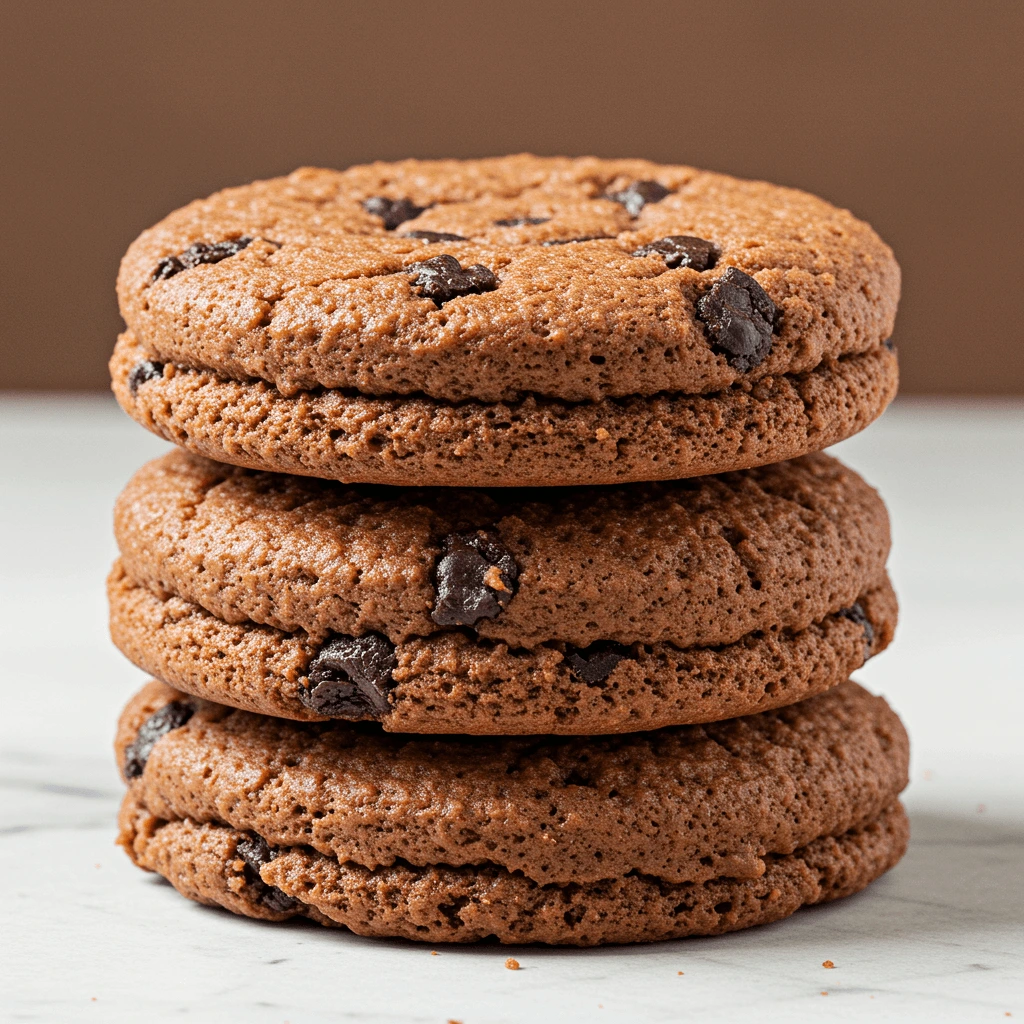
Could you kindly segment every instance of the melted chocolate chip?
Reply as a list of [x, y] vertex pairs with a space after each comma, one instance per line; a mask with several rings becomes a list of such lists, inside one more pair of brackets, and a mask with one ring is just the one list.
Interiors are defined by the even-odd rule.
[[564, 659], [575, 675], [588, 684], [594, 684], [604, 681], [621, 661], [632, 656], [630, 649], [623, 645], [608, 641], [598, 641], [583, 649], [567, 647]]
[[242, 251], [254, 240], [250, 237], [246, 236], [236, 239], [217, 242], [197, 242], [176, 256], [166, 257], [159, 262], [152, 276], [153, 281], [169, 279], [179, 273], [202, 264], [214, 264], [231, 257]]
[[418, 230], [404, 234], [403, 237], [421, 240], [430, 243], [435, 243], [445, 241], [461, 241], [466, 240], [464, 237], [453, 233], [439, 232], [424, 230]]
[[436, 604], [430, 616], [434, 622], [446, 626], [462, 625], [472, 626], [482, 618], [495, 618], [515, 594], [519, 570], [515, 559], [495, 533], [481, 530], [450, 535], [444, 538], [441, 557], [435, 569]]
[[874, 636], [874, 627], [860, 602], [855, 602], [852, 606], [840, 610], [838, 614], [861, 626], [864, 632], [865, 652], [865, 660], [870, 659], [873, 646]]
[[380, 217], [386, 230], [393, 231], [404, 222], [417, 218], [426, 208], [417, 205], [407, 198], [394, 200], [383, 197], [373, 197], [363, 201], [362, 205], [365, 210], [372, 215]]
[[246, 883], [252, 887], [258, 902], [275, 912], [285, 912], [295, 909], [297, 901], [275, 886], [267, 885], [260, 876], [260, 868], [277, 857], [277, 851], [271, 848], [261, 836], [254, 834], [247, 834], [245, 838], [239, 840], [236, 846], [236, 852], [244, 863], [243, 871]]
[[141, 776], [154, 747], [164, 735], [186, 724], [195, 712], [192, 704], [184, 701], [172, 701], [161, 708], [148, 718], [140, 727], [133, 742], [126, 747], [124, 774], [129, 779]]
[[534, 225], [538, 225], [548, 222], [551, 218], [541, 217], [511, 217], [497, 220], [493, 223], [497, 226], [512, 227]]
[[307, 707], [325, 716], [350, 720], [380, 720], [390, 709], [388, 694], [394, 685], [392, 673], [396, 665], [394, 645], [383, 634], [371, 633], [360, 637], [337, 635], [324, 645], [310, 665], [308, 672], [309, 686], [299, 688], [300, 699]]
[[566, 239], [547, 240], [539, 243], [543, 246], [552, 246], [588, 242], [594, 240], [602, 240], [616, 237], [608, 235], [594, 235], [590, 236], [584, 236]]
[[768, 295], [753, 278], [734, 267], [729, 267], [708, 292], [698, 300], [696, 308], [698, 317], [706, 324], [713, 351], [724, 355], [731, 366], [743, 374], [756, 367], [767, 357], [771, 349], [773, 328], [776, 317], [776, 307]]
[[659, 202], [670, 194], [670, 190], [658, 182], [650, 180], [634, 182], [624, 190], [618, 192], [606, 194], [606, 198], [610, 199], [623, 205], [631, 217], [637, 217], [645, 205]]
[[677, 235], [662, 238], [642, 246], [631, 254], [635, 257], [661, 254], [667, 267], [671, 269], [686, 267], [699, 271], [703, 271], [713, 268], [718, 256], [718, 250], [713, 243], [693, 236]]
[[130, 393], [134, 396], [141, 385], [151, 380], [162, 378], [163, 374], [164, 364], [149, 360], [144, 360], [137, 363], [130, 372], [127, 381]]
[[414, 283], [419, 286], [421, 295], [434, 301], [437, 307], [454, 298], [471, 294], [477, 294], [496, 289], [498, 282], [496, 276], [486, 267], [479, 264], [464, 268], [455, 257], [445, 254], [409, 266], [404, 270], [415, 275]]

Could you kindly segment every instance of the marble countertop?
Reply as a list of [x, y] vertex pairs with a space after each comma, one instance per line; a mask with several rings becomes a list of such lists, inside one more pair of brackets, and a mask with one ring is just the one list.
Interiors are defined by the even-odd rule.
[[[398, 1021], [476, 1024], [606, 1021], [995, 1021], [1024, 1016], [1024, 439], [1024, 405], [898, 402], [877, 425], [835, 450], [879, 488], [893, 512], [895, 544], [890, 567], [903, 607], [896, 644], [857, 675], [902, 713], [913, 740], [912, 782], [905, 796], [914, 829], [910, 851], [898, 868], [861, 895], [762, 929], [711, 939], [582, 951], [486, 946], [425, 948], [407, 942], [370, 940], [301, 923], [268, 926], [188, 903], [159, 879], [137, 871], [113, 844], [115, 812], [121, 791], [109, 748], [118, 708], [144, 678], [107, 641], [103, 581], [114, 551], [109, 523], [112, 500], [135, 467], [164, 448], [101, 397], [15, 398], [0, 398], [3, 714], [0, 718], [0, 854], [4, 879], [0, 1011], [9, 1021], [245, 1021], [249, 1024]], [[523, 966], [517, 973], [503, 967], [512, 952]]]

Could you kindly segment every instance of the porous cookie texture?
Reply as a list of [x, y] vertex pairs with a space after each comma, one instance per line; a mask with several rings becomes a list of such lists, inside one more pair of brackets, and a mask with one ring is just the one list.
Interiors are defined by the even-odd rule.
[[242, 465], [352, 481], [484, 485], [557, 484], [670, 478], [748, 467], [817, 450], [863, 427], [882, 411], [896, 389], [896, 359], [888, 347], [899, 293], [899, 270], [887, 245], [852, 215], [806, 193], [680, 167], [630, 161], [521, 158], [378, 164], [341, 171], [311, 170], [222, 192], [177, 211], [133, 243], [122, 264], [117, 293], [128, 329], [111, 363], [115, 392], [127, 411], [146, 426], [200, 453]]
[[833, 685], [890, 642], [897, 608], [884, 568], [890, 539], [886, 511], [877, 493], [847, 468], [825, 454], [717, 477], [614, 488], [515, 490], [398, 489], [333, 483], [241, 470], [176, 450], [142, 468], [117, 501], [114, 526], [122, 556], [109, 582], [113, 638], [131, 659], [159, 677], [201, 697], [293, 718], [374, 718], [396, 731], [527, 733], [613, 732], [738, 715], [795, 701]]
[[[206, 370], [180, 370], [172, 364], [151, 364], [129, 334], [120, 338], [111, 362], [114, 391], [123, 408], [143, 426], [165, 439], [215, 460], [241, 466], [353, 482], [424, 486], [530, 486], [615, 483], [681, 478], [769, 464], [828, 447], [866, 428], [896, 395], [898, 378], [895, 354], [885, 349], [823, 362], [812, 371], [795, 377], [772, 377], [706, 396], [667, 394], [571, 404], [532, 395], [516, 403], [488, 404], [472, 401], [450, 404], [423, 397], [379, 398], [323, 389], [287, 397], [262, 382], [230, 381]], [[132, 393], [130, 381], [141, 372], [151, 382]]]
[[586, 945], [718, 933], [778, 919], [804, 905], [855, 892], [894, 864], [904, 850], [908, 828], [897, 798], [907, 781], [908, 741], [899, 720], [883, 701], [850, 682], [791, 707], [724, 722], [602, 738], [409, 739], [351, 723], [297, 724], [235, 710], [191, 698], [153, 681], [128, 704], [119, 725], [116, 747], [119, 764], [137, 763], [139, 734], [148, 730], [143, 770], [131, 776], [121, 819], [121, 843], [138, 864], [162, 873], [187, 896], [252, 916], [278, 920], [300, 914], [367, 934], [440, 941], [498, 940]]
[[410, 638], [391, 647], [392, 665], [379, 707], [362, 704], [335, 708], [310, 700], [310, 674], [322, 647], [302, 632], [292, 633], [253, 623], [228, 623], [180, 597], [160, 597], [131, 580], [119, 563], [108, 578], [111, 634], [118, 648], [140, 668], [190, 694], [246, 710], [297, 720], [316, 721], [334, 717], [379, 720], [386, 731], [407, 733], [524, 734], [538, 733], [588, 735], [653, 729], [668, 725], [715, 721], [791, 704], [836, 685], [890, 644], [897, 620], [896, 598], [888, 581], [860, 596], [852, 607], [863, 610], [863, 619], [844, 609], [800, 630], [757, 631], [730, 645], [678, 648], [668, 643], [605, 646], [584, 659], [564, 642], [522, 649], [453, 632]]

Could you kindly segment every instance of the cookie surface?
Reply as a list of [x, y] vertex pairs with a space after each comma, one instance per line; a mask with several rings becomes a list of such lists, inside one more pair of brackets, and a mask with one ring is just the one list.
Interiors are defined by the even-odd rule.
[[127, 411], [146, 426], [203, 454], [244, 465], [352, 481], [473, 485], [593, 483], [699, 475], [787, 458], [826, 446], [858, 430], [880, 413], [896, 389], [896, 361], [889, 347], [899, 290], [899, 271], [891, 252], [866, 224], [810, 195], [766, 184], [647, 162], [514, 158], [478, 161], [380, 164], [340, 172], [306, 169], [287, 177], [230, 189], [177, 211], [133, 243], [122, 264], [117, 291], [128, 328], [111, 363], [115, 392]]
[[801, 905], [856, 891], [898, 860], [906, 841], [906, 823], [896, 798], [907, 782], [906, 732], [885, 702], [850, 682], [793, 707], [726, 722], [617, 737], [411, 740], [348, 724], [295, 724], [196, 701], [154, 681], [132, 699], [121, 718], [116, 747], [130, 790], [122, 812], [122, 843], [138, 864], [164, 874], [187, 895], [240, 912], [278, 920], [299, 913], [365, 933], [460, 942], [496, 935], [500, 940], [590, 944], [721, 932], [783, 917]]
[[836, 684], [891, 641], [897, 604], [884, 570], [890, 535], [886, 511], [876, 492], [835, 459], [819, 454], [771, 467], [697, 480], [609, 489], [457, 491], [348, 486], [234, 469], [177, 450], [143, 467], [117, 501], [114, 526], [122, 556], [109, 579], [112, 634], [120, 649], [141, 667], [192, 694], [253, 711], [309, 721], [327, 717], [380, 720], [387, 731], [488, 734], [619, 732], [731, 717], [797, 701]]

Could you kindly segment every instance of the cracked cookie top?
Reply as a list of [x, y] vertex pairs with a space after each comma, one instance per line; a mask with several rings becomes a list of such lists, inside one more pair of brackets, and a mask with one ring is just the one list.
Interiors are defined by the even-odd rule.
[[557, 639], [583, 648], [598, 641], [711, 645], [731, 643], [756, 630], [801, 629], [852, 604], [864, 590], [882, 580], [890, 541], [887, 512], [877, 493], [851, 470], [823, 454], [718, 477], [611, 488], [466, 490], [349, 486], [231, 468], [175, 450], [140, 469], [116, 502], [115, 532], [125, 567], [135, 581], [159, 595], [178, 595], [227, 622], [257, 622], [290, 632], [300, 629], [318, 642], [337, 632], [357, 637], [380, 632], [393, 643], [456, 628], [522, 648]]
[[343, 172], [305, 168], [283, 177], [227, 190], [178, 210], [135, 240], [122, 262], [117, 289], [122, 315], [152, 362], [211, 370], [234, 380], [263, 380], [285, 395], [324, 388], [374, 395], [423, 395], [446, 401], [513, 401], [531, 393], [572, 402], [661, 393], [711, 394], [739, 382], [809, 371], [824, 361], [881, 347], [893, 331], [900, 273], [891, 251], [865, 223], [815, 197], [792, 189], [649, 161], [517, 157], [469, 161], [410, 161], [352, 167]]

